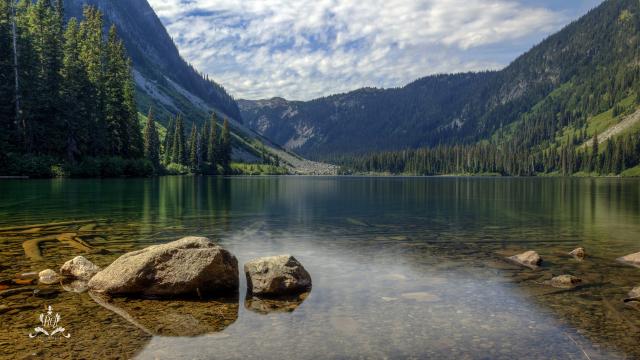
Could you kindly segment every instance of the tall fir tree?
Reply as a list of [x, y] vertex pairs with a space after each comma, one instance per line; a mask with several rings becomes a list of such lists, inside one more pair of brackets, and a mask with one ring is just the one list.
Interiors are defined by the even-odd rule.
[[103, 155], [109, 153], [110, 148], [107, 138], [107, 124], [104, 116], [105, 110], [105, 45], [103, 41], [104, 32], [103, 31], [104, 24], [102, 15], [95, 7], [89, 6], [85, 6], [83, 12], [83, 20], [80, 25], [80, 57], [85, 67], [85, 71], [91, 86], [90, 90], [85, 95], [85, 101], [87, 102], [90, 115], [88, 120], [92, 129], [93, 141], [91, 148], [91, 155], [96, 156]]
[[144, 131], [144, 155], [146, 159], [150, 161], [156, 173], [161, 169], [160, 161], [160, 143], [158, 133], [156, 127], [152, 109], [149, 109], [149, 111]]
[[200, 141], [201, 139], [195, 123], [192, 127], [192, 129], [189, 141], [189, 149], [190, 147], [189, 156], [189, 165], [193, 173], [197, 173], [200, 171], [201, 161], [201, 145]]
[[207, 160], [210, 167], [210, 171], [213, 175], [217, 173], [217, 165], [219, 162], [218, 152], [219, 154], [219, 147], [218, 128], [216, 114], [212, 113], [211, 120], [210, 131], [208, 135], [207, 156]]
[[13, 21], [12, 10], [13, 0], [0, 0], [0, 165], [2, 165], [7, 161], [6, 157], [11, 148], [10, 144], [10, 140], [15, 134], [15, 103], [16, 99], [14, 74], [13, 35], [12, 29]]
[[183, 165], [187, 165], [187, 159], [185, 147], [185, 138], [183, 120], [181, 115], [178, 115], [176, 119], [175, 132], [173, 137], [172, 154], [172, 162]]
[[232, 143], [230, 129], [228, 119], [224, 119], [223, 127], [220, 142], [220, 163], [226, 171], [224, 172], [229, 172], [230, 168], [232, 151]]
[[91, 84], [88, 78], [85, 67], [80, 56], [80, 32], [79, 25], [76, 19], [70, 19], [64, 36], [63, 63], [61, 71], [62, 83], [61, 90], [63, 105], [62, 115], [65, 127], [65, 153], [68, 160], [75, 161], [83, 154], [89, 153], [91, 141], [90, 134], [91, 127], [90, 116], [91, 112], [89, 108], [91, 104], [87, 100], [86, 94], [91, 92]]
[[175, 129], [175, 122], [172, 116], [169, 121], [169, 124], [167, 128], [167, 132], [165, 136], [164, 146], [163, 151], [164, 151], [163, 158], [165, 165], [169, 165], [172, 161], [173, 151], [173, 145]]
[[201, 151], [200, 155], [203, 162], [207, 162], [208, 146], [208, 139], [210, 132], [210, 125], [209, 121], [205, 120], [202, 128], [200, 132], [199, 131], [200, 137], [201, 148], [200, 151]]

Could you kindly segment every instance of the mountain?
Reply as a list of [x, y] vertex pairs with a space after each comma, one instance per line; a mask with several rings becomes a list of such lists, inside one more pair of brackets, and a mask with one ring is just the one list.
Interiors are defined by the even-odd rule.
[[97, 7], [103, 14], [106, 28], [116, 24], [118, 35], [123, 39], [128, 54], [132, 60], [136, 85], [136, 97], [139, 113], [146, 114], [150, 106], [154, 107], [155, 119], [166, 126], [170, 117], [180, 114], [185, 118], [188, 132], [192, 124], [202, 125], [214, 110], [218, 115], [218, 119], [227, 118], [231, 126], [233, 151], [233, 160], [247, 162], [261, 162], [265, 152], [281, 160], [281, 164], [289, 169], [292, 173], [311, 174], [333, 174], [336, 170], [335, 166], [308, 161], [289, 151], [285, 150], [243, 124], [237, 103], [225, 90], [222, 86], [200, 73], [180, 56], [178, 49], [161, 22], [146, 0], [64, 0], [65, 16], [81, 18], [84, 6], [89, 5]]
[[359, 154], [378, 151], [460, 144], [471, 144], [483, 141], [510, 143], [516, 148], [541, 149], [559, 144], [558, 138], [570, 133], [578, 143], [589, 141], [595, 132], [607, 130], [600, 124], [594, 124], [599, 115], [618, 107], [617, 113], [607, 125], [613, 126], [636, 107], [636, 101], [628, 102], [640, 93], [640, 63], [639, 58], [640, 30], [640, 2], [633, 0], [609, 0], [522, 55], [501, 71], [428, 76], [400, 88], [388, 89], [367, 88], [308, 101], [289, 101], [279, 98], [254, 101], [238, 100], [243, 119], [247, 125], [285, 147], [308, 157], [328, 159], [340, 154]]
[[81, 18], [84, 5], [93, 5], [102, 11], [107, 26], [116, 25], [120, 36], [124, 41], [128, 54], [132, 59], [138, 95], [138, 105], [142, 113], [146, 113], [149, 106], [153, 105], [162, 122], [170, 114], [183, 113], [187, 119], [194, 121], [204, 120], [211, 109], [239, 121], [241, 117], [236, 102], [225, 90], [222, 86], [202, 75], [181, 57], [177, 48], [161, 22], [146, 0], [65, 0], [65, 14], [69, 17]]

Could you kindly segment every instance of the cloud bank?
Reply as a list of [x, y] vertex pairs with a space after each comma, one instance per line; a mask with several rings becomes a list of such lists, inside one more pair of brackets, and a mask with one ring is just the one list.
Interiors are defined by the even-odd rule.
[[179, 47], [183, 57], [227, 88], [237, 98], [256, 99], [280, 96], [290, 99], [304, 100], [350, 90], [365, 86], [396, 87], [430, 74], [500, 68], [547, 34], [557, 30], [572, 19], [566, 11], [512, 0], [317, 0], [310, 1], [274, 0], [149, 0]]

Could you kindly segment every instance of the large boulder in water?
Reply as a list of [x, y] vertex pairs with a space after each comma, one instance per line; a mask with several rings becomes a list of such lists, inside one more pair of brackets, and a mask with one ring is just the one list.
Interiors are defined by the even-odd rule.
[[219, 295], [231, 293], [237, 293], [239, 284], [238, 263], [236, 257], [207, 238], [203, 237], [186, 237], [179, 240], [165, 244], [151, 246], [141, 250], [128, 253], [123, 255], [102, 271], [95, 275], [89, 283], [89, 288], [94, 291], [114, 295], [170, 296], [177, 295]]
[[248, 290], [251, 294], [259, 296], [278, 296], [295, 294], [305, 292], [310, 289], [312, 284], [310, 275], [300, 263], [292, 255], [279, 255], [281, 256], [264, 257], [252, 260], [243, 265], [247, 281]]
[[526, 252], [506, 258], [510, 261], [515, 263], [532, 269], [536, 269], [542, 263], [542, 259], [537, 252], [533, 251], [526, 251]]
[[78, 256], [73, 259], [68, 261], [64, 264], [62, 266], [60, 270], [61, 275], [73, 278], [87, 281], [90, 279], [101, 270], [100, 268], [82, 256]]
[[617, 259], [620, 262], [630, 265], [638, 267], [640, 267], [640, 252], [639, 252], [637, 253], [636, 253], [624, 256]]

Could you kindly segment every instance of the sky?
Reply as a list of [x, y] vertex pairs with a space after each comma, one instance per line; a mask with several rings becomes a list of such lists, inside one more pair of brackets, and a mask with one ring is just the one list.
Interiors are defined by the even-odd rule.
[[148, 0], [173, 38], [184, 58], [223, 86], [237, 99], [264, 99], [278, 96], [291, 100], [306, 100], [365, 87], [389, 88], [402, 86], [414, 80], [431, 74], [500, 69], [539, 42], [599, 4], [599, 0], [304, 0]]

